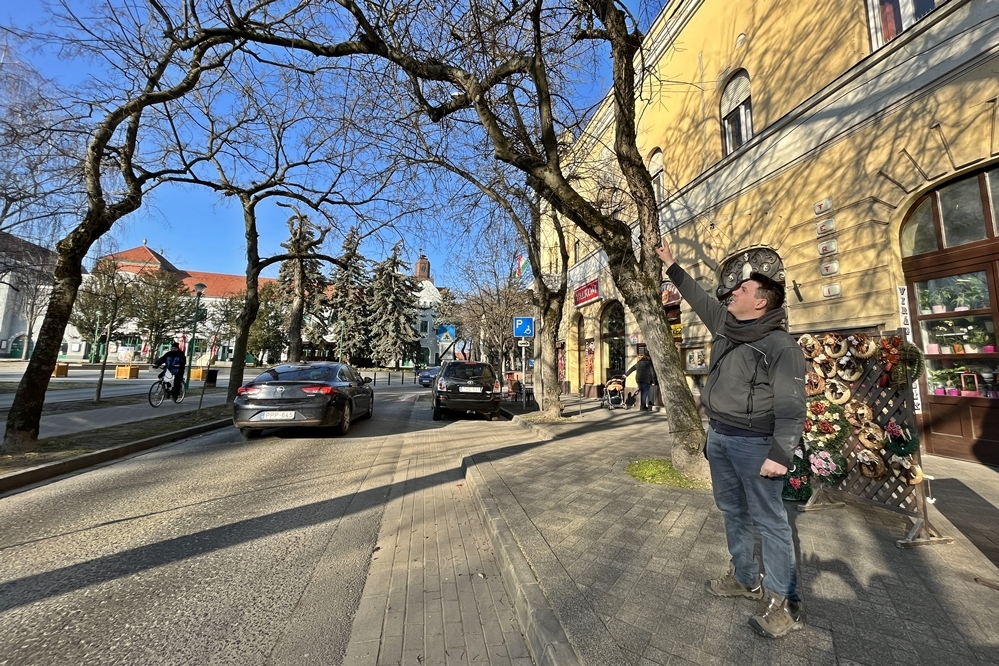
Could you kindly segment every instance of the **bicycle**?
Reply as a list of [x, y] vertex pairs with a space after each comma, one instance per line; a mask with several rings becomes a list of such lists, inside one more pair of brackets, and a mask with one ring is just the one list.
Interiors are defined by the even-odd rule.
[[[154, 382], [149, 391], [148, 396], [149, 403], [153, 407], [157, 407], [162, 403], [166, 396], [170, 394], [172, 387], [172, 383], [171, 379], [166, 377], [166, 370], [160, 373], [156, 382]], [[177, 381], [181, 381], [179, 393], [174, 402], [179, 404], [183, 401], [186, 395], [186, 390], [182, 378], [178, 377]]]

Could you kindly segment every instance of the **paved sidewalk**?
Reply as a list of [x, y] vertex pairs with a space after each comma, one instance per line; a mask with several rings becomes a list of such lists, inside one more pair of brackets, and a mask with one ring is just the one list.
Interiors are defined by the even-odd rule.
[[[55, 437], [117, 425], [142, 421], [178, 413], [195, 411], [198, 407], [200, 397], [200, 387], [192, 385], [191, 390], [180, 405], [168, 400], [155, 409], [147, 402], [73, 412], [59, 413], [42, 416], [39, 431], [39, 439]], [[205, 394], [202, 407], [209, 407], [225, 403], [226, 395], [224, 391]], [[6, 424], [0, 421], [0, 436], [5, 432]]]
[[[790, 511], [800, 556], [800, 580], [808, 627], [777, 642], [755, 635], [746, 622], [757, 609], [753, 601], [714, 598], [703, 590], [703, 581], [724, 571], [728, 560], [721, 517], [709, 492], [681, 490], [637, 482], [623, 471], [630, 460], [669, 456], [667, 422], [660, 414], [595, 409], [596, 401], [586, 401], [565, 410], [578, 416], [572, 421], [531, 426], [551, 441], [475, 455], [475, 467], [488, 485], [487, 491], [518, 541], [550, 603], [583, 664], [908, 664], [993, 664], [999, 662], [999, 592], [975, 580], [999, 581], [997, 567], [944, 516], [962, 502], [945, 481], [954, 470], [962, 471], [968, 492], [995, 509], [994, 470], [938, 458], [926, 460], [938, 502], [931, 517], [945, 534], [961, 537], [953, 544], [900, 549], [894, 543], [908, 532], [907, 518], [863, 505], [806, 513]], [[970, 488], [978, 483], [991, 486], [980, 495]], [[995, 537], [996, 524], [982, 526]]]
[[[424, 664], [428, 665], [463, 664], [497, 666], [529, 666], [533, 663], [506, 592], [488, 537], [475, 508], [475, 499], [460, 470], [458, 454], [441, 449], [438, 428], [408, 433], [395, 473], [378, 540], [379, 550], [375, 553], [354, 623], [344, 665]], [[455, 422], [448, 427], [473, 432], [484, 423]]]

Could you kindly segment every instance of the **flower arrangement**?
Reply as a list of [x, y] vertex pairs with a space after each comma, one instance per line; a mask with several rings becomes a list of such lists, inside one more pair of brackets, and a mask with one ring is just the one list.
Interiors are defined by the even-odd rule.
[[792, 466], [785, 477], [782, 498], [792, 500], [808, 500], [811, 496], [813, 491], [810, 480], [812, 475], [809, 465], [805, 462], [803, 449], [799, 446], [795, 450], [792, 457]]
[[846, 421], [843, 407], [823, 398], [808, 401], [803, 436], [806, 446], [812, 450], [818, 449], [839, 450], [842, 444], [849, 436], [852, 429]]
[[809, 464], [814, 478], [829, 485], [836, 485], [847, 473], [846, 460], [838, 448], [814, 450], [808, 454]]
[[897, 456], [902, 457], [910, 455], [919, 450], [919, 442], [918, 437], [907, 428], [901, 426], [893, 419], [884, 427], [885, 435], [885, 450]]

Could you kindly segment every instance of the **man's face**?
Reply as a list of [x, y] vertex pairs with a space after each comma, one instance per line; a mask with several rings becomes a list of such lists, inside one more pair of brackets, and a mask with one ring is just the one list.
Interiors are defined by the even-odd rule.
[[758, 318], [766, 312], [766, 299], [757, 297], [757, 292], [759, 288], [759, 283], [753, 280], [746, 280], [732, 291], [729, 298], [728, 311], [738, 320], [749, 320]]

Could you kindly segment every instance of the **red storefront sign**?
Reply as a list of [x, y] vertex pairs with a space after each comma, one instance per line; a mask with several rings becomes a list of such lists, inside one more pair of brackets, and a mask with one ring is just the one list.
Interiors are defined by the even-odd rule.
[[601, 298], [599, 283], [599, 279], [596, 279], [579, 287], [574, 290], [574, 305], [578, 307], [597, 300]]

